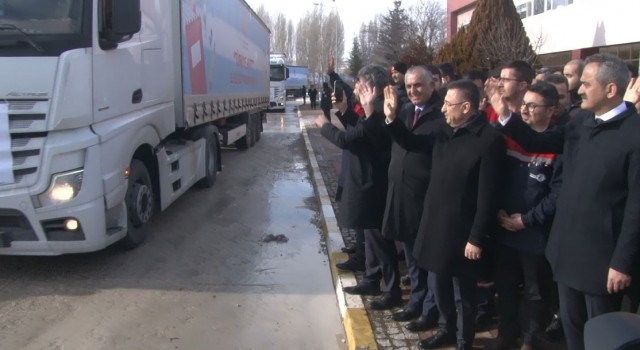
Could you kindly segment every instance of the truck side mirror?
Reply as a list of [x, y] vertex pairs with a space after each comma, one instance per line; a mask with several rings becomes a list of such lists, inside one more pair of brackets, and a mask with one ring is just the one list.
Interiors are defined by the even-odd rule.
[[289, 68], [287, 67], [285, 67], [285, 80], [289, 78]]
[[100, 31], [100, 46], [105, 50], [113, 49], [117, 47], [117, 43], [128, 40], [136, 33], [140, 31], [141, 27], [141, 19], [140, 0], [101, 0], [100, 17], [101, 22]]
[[123, 36], [130, 36], [140, 31], [141, 27], [141, 17], [140, 0], [112, 0], [113, 12], [113, 34]]

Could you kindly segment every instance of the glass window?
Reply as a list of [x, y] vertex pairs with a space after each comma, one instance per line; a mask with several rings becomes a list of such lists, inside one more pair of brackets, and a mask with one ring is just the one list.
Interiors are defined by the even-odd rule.
[[17, 26], [26, 33], [35, 35], [52, 34], [78, 33], [80, 32], [82, 1], [74, 0], [49, 0], [45, 1], [37, 0], [0, 0], [0, 21], [9, 24]]
[[280, 81], [285, 80], [285, 67], [282, 65], [271, 65], [270, 68], [270, 81]]
[[533, 13], [533, 15], [535, 15], [543, 13], [544, 11], [545, 0], [534, 0]]

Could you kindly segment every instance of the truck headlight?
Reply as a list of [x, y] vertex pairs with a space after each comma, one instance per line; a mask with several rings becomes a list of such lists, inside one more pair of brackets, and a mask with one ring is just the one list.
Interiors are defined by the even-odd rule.
[[34, 205], [37, 207], [44, 207], [52, 205], [65, 203], [76, 197], [81, 189], [84, 169], [80, 169], [62, 173], [54, 174], [49, 187], [48, 190], [39, 195], [34, 197]]

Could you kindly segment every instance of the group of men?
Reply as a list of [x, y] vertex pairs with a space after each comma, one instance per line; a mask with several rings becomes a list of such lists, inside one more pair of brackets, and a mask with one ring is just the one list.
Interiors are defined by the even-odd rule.
[[[353, 94], [358, 103], [348, 96], [333, 105], [346, 130], [339, 130], [322, 115], [315, 120], [325, 137], [349, 152], [339, 220], [340, 226], [364, 231], [365, 276], [357, 285], [344, 288], [348, 294], [381, 295], [370, 304], [375, 311], [402, 306], [396, 242], [403, 246], [411, 286], [408, 302], [392, 317], [399, 321], [411, 321], [405, 326], [414, 333], [437, 327], [436, 333], [418, 343], [419, 348], [430, 349], [456, 344], [458, 349], [471, 349], [475, 335], [479, 279], [488, 279], [486, 270], [492, 271], [498, 296], [499, 335], [492, 345], [493, 349], [540, 349], [541, 334], [548, 321], [556, 289], [559, 302], [559, 313], [569, 350], [584, 348], [583, 329], [587, 319], [620, 309], [623, 296], [638, 276], [640, 239], [640, 127], [640, 119], [633, 104], [624, 102], [625, 92], [638, 98], [640, 85], [633, 92], [625, 62], [607, 54], [596, 54], [583, 61], [570, 61], [565, 67], [564, 77], [553, 74], [534, 84], [535, 72], [525, 61], [508, 62], [483, 82], [481, 72], [469, 72], [466, 79], [441, 81], [433, 67], [394, 65], [390, 74], [397, 87], [389, 84], [390, 73], [384, 66], [367, 65], [358, 74]], [[525, 315], [518, 317], [520, 294], [526, 303]]]

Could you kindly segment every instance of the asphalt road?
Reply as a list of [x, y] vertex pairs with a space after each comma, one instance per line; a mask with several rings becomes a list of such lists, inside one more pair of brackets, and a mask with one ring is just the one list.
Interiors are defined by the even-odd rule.
[[[114, 246], [96, 253], [55, 257], [0, 257], [0, 349], [248, 349], [344, 349], [344, 335], [321, 233], [318, 206], [309, 176], [307, 159], [296, 113], [270, 114], [262, 138], [256, 146], [246, 151], [223, 150], [224, 170], [218, 174], [216, 186], [207, 190], [191, 190], [165, 211], [155, 216], [147, 242], [136, 250], [126, 251]], [[287, 239], [264, 241], [269, 235], [283, 235]]]

